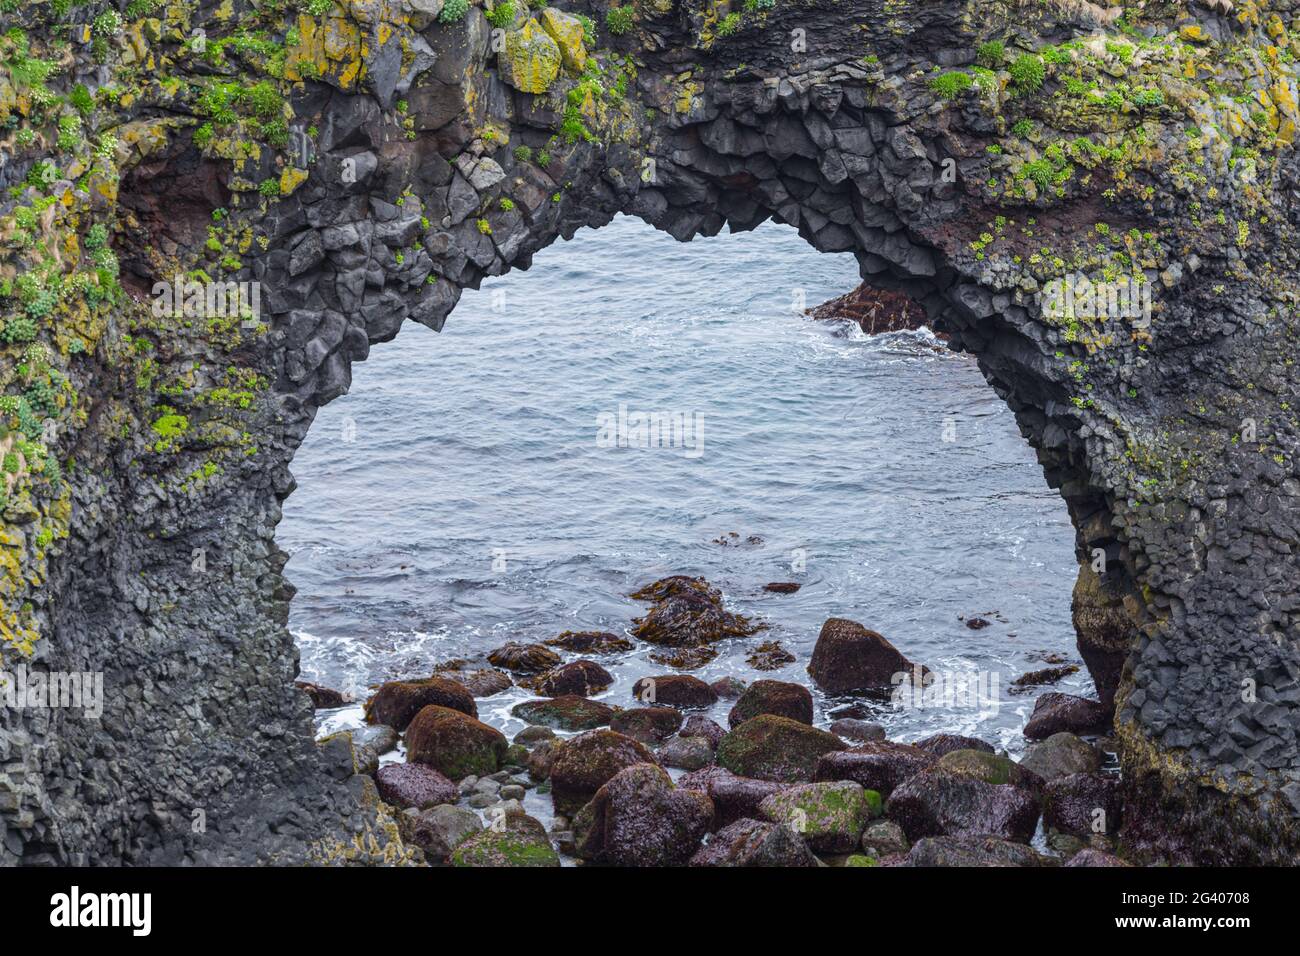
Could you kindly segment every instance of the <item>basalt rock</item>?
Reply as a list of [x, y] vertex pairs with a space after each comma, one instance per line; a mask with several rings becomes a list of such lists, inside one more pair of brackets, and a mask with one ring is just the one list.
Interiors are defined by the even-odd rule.
[[558, 745], [549, 770], [554, 805], [557, 813], [570, 815], [583, 807], [602, 786], [621, 770], [636, 764], [656, 762], [653, 756], [641, 743], [621, 734], [606, 730], [594, 730], [579, 735]]
[[832, 734], [784, 717], [761, 713], [728, 733], [718, 744], [716, 758], [719, 765], [739, 775], [787, 783], [811, 781], [822, 754], [845, 749], [845, 744]]
[[406, 732], [407, 762], [427, 764], [454, 781], [470, 775], [480, 776], [496, 772], [503, 761], [508, 747], [506, 739], [501, 732], [460, 712], [435, 705], [423, 707], [411, 722]]
[[913, 746], [884, 740], [864, 741], [853, 747], [824, 755], [818, 760], [815, 773], [817, 781], [851, 780], [866, 788], [887, 796], [903, 782], [935, 763], [937, 759], [933, 754]]
[[889, 332], [921, 329], [927, 325], [927, 316], [925, 306], [901, 292], [881, 289], [868, 283], [863, 283], [850, 292], [807, 310], [808, 316], [820, 320], [848, 320], [857, 323], [864, 333], [871, 335]]
[[1020, 766], [1048, 781], [1073, 774], [1094, 772], [1100, 768], [1104, 757], [1099, 750], [1073, 734], [1059, 733], [1030, 746]]
[[1044, 789], [1043, 816], [1044, 825], [1052, 829], [1087, 839], [1095, 833], [1118, 834], [1122, 820], [1123, 800], [1120, 780], [1113, 775], [1085, 772], [1057, 777], [1049, 781]]
[[425, 809], [441, 804], [455, 803], [458, 798], [458, 792], [455, 784], [433, 768], [414, 763], [395, 763], [380, 767], [374, 775], [380, 797], [385, 802], [401, 808]]
[[901, 826], [913, 842], [928, 836], [974, 834], [986, 834], [1027, 843], [1034, 833], [1040, 813], [1040, 799], [1030, 790], [1009, 783], [997, 784], [963, 773], [951, 773], [938, 766], [916, 774], [895, 789], [886, 803], [886, 816]]
[[653, 764], [638, 764], [622, 770], [601, 787], [572, 821], [577, 856], [600, 863], [627, 866], [672, 866], [687, 863], [709, 830], [713, 819], [713, 803], [701, 792], [676, 787], [663, 769]]
[[811, 725], [813, 717], [813, 701], [810, 691], [802, 685], [770, 680], [758, 680], [749, 685], [728, 714], [729, 724], [733, 729], [748, 720], [761, 714], [773, 714]]
[[786, 825], [752, 819], [739, 819], [718, 831], [690, 860], [690, 866], [713, 867], [818, 867], [818, 861], [806, 844], [792, 828]]
[[684, 775], [680, 781], [681, 788], [701, 791], [709, 796], [715, 807], [715, 825], [724, 826], [743, 818], [759, 818], [761, 803], [770, 796], [788, 789], [788, 784], [739, 776], [722, 767], [712, 766]]
[[884, 637], [850, 620], [833, 618], [826, 621], [821, 630], [808, 666], [809, 675], [828, 694], [840, 694], [857, 691], [879, 694], [887, 693], [897, 685], [896, 675], [911, 675], [916, 666], [906, 658]]
[[435, 676], [427, 679], [415, 681], [396, 681], [383, 684], [364, 706], [367, 722], [387, 725], [403, 732], [422, 708], [429, 705], [435, 705], [459, 711], [471, 717], [477, 717], [477, 707], [473, 696], [464, 685], [444, 677]]
[[646, 704], [688, 708], [701, 708], [710, 706], [717, 701], [718, 695], [710, 686], [698, 678], [688, 675], [664, 675], [656, 677], [641, 678], [633, 685], [633, 695], [639, 700]]
[[[274, 542], [295, 455], [321, 406], [349, 391], [354, 365], [411, 321], [440, 330], [465, 289], [530, 263], [548, 244], [627, 213], [681, 240], [779, 220], [820, 250], [853, 254], [869, 286], [908, 295], [1004, 398], [1071, 516], [1079, 560], [1100, 569], [1104, 601], [1082, 585], [1074, 610], [1082, 652], [1116, 732], [1126, 794], [1124, 831], [1141, 853], [1173, 861], [1292, 864], [1300, 853], [1300, 652], [1294, 582], [1300, 579], [1300, 435], [1285, 410], [1300, 403], [1292, 277], [1299, 269], [1294, 47], [1291, 4], [1264, 0], [1224, 30], [1201, 3], [1130, 5], [1122, 30], [1089, 3], [1018, 5], [1011, 37], [1005, 5], [819, 3], [738, 12], [742, 25], [725, 36], [690, 2], [639, 17], [630, 32], [587, 48], [606, 78], [599, 85], [564, 76], [564, 51], [536, 14], [517, 4], [504, 57], [479, 6], [445, 23], [424, 2], [408, 17], [390, 5], [338, 5], [325, 20], [237, 0], [221, 4], [126, 5], [120, 43], [70, 43], [60, 4], [23, 5], [29, 55], [54, 63], [44, 87], [60, 103], [80, 84], [122, 94], [96, 97], [94, 112], [54, 138], [40, 97], [16, 97], [0, 185], [5, 287], [0, 359], [3, 431], [26, 443], [7, 460], [0, 588], [0, 653], [57, 670], [103, 673], [107, 713], [94, 723], [19, 708], [0, 715], [0, 862], [83, 864], [249, 863], [404, 859], [401, 844], [314, 747], [310, 700], [298, 689], [284, 553]], [[640, 624], [646, 637], [690, 646], [751, 629], [704, 589], [658, 601]], [[260, 290], [256, 315], [185, 315], [151, 293], [178, 275], [205, 294], [226, 280]], [[970, 80], [978, 46], [1005, 39], [1028, 56], [1073, 35], [1085, 42], [1041, 58], [1042, 86], [1031, 91], [1002, 67]], [[276, 57], [234, 43], [197, 58], [183, 37], [265, 36]], [[1160, 56], [1122, 55], [1132, 30], [1153, 38]], [[192, 808], [206, 808], [207, 832], [190, 833]]]
[[1109, 728], [1109, 715], [1099, 702], [1071, 695], [1052, 692], [1037, 697], [1032, 714], [1024, 729], [1024, 735], [1032, 740], [1044, 739], [1058, 733], [1105, 733]]
[[341, 692], [313, 683], [302, 681], [297, 681], [294, 686], [306, 693], [312, 702], [314, 709], [327, 709], [340, 707], [350, 702], [348, 697]]

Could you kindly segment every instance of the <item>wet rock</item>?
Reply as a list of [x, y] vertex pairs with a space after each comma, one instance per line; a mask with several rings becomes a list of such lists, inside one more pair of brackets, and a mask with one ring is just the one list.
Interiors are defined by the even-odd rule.
[[511, 714], [534, 725], [569, 731], [586, 730], [608, 725], [614, 714], [614, 709], [600, 702], [575, 695], [567, 695], [554, 698], [522, 702], [511, 709]]
[[649, 643], [677, 647], [696, 647], [714, 643], [725, 638], [748, 636], [761, 629], [742, 616], [726, 611], [723, 606], [721, 593], [701, 578], [674, 576], [654, 582], [631, 594], [632, 599], [655, 602], [646, 615], [633, 622], [632, 635]]
[[1043, 739], [1057, 733], [1064, 732], [1079, 734], [1109, 732], [1112, 717], [1099, 702], [1068, 694], [1049, 692], [1037, 698], [1032, 714], [1023, 731], [1028, 739]]
[[390, 725], [399, 731], [405, 730], [417, 713], [425, 706], [434, 705], [458, 711], [471, 717], [477, 717], [477, 708], [472, 694], [462, 685], [445, 677], [435, 676], [423, 680], [411, 681], [395, 681], [382, 684], [365, 705], [366, 722]]
[[1122, 819], [1123, 799], [1121, 781], [1115, 776], [1096, 773], [1076, 773], [1052, 779], [1045, 785], [1043, 800], [1043, 821], [1047, 828], [1089, 839], [1094, 833], [1107, 834], [1118, 834]]
[[1117, 856], [1088, 846], [1074, 854], [1063, 866], [1070, 867], [1128, 867], [1132, 865]]
[[773, 714], [811, 725], [813, 716], [813, 704], [811, 692], [802, 685], [771, 680], [757, 680], [748, 686], [728, 715], [729, 725], [734, 729], [746, 721], [761, 714]]
[[768, 592], [782, 594], [790, 594], [795, 593], [801, 588], [801, 584], [792, 582], [773, 582], [764, 585], [763, 590]]
[[795, 661], [795, 656], [783, 648], [779, 642], [769, 641], [760, 644], [747, 654], [746, 661], [753, 668], [760, 671], [770, 671], [777, 670]]
[[488, 668], [467, 670], [452, 670], [440, 672], [440, 676], [444, 676], [461, 684], [476, 698], [492, 696], [510, 688], [514, 684], [509, 675], [499, 670]]
[[1017, 689], [1024, 689], [1054, 683], [1078, 671], [1080, 666], [1072, 664], [1044, 668], [1026, 673], [1018, 677], [1011, 683], [1012, 693], [1015, 693]]
[[408, 809], [399, 818], [399, 824], [404, 840], [423, 849], [428, 860], [435, 863], [446, 863], [450, 858], [453, 850], [466, 839], [483, 829], [479, 816], [470, 809], [444, 804], [425, 810]]
[[984, 834], [1027, 843], [1035, 831], [1040, 811], [1039, 799], [1030, 790], [1010, 784], [990, 784], [979, 778], [934, 767], [916, 774], [895, 789], [886, 803], [886, 816], [901, 826], [909, 838], [914, 841], [930, 836], [966, 834]]
[[790, 826], [799, 834], [813, 851], [821, 853], [845, 853], [858, 848], [862, 833], [871, 818], [880, 814], [881, 806], [879, 794], [866, 791], [856, 783], [840, 781], [797, 785], [765, 799], [759, 809], [765, 820]]
[[886, 735], [884, 727], [877, 723], [854, 718], [842, 718], [832, 722], [828, 730], [847, 741], [863, 742], [884, 740]]
[[553, 802], [557, 812], [570, 815], [580, 809], [594, 796], [598, 789], [615, 776], [619, 771], [638, 763], [656, 763], [653, 755], [640, 743], [621, 734], [606, 730], [596, 730], [586, 732], [562, 743], [558, 748], [550, 769]]
[[459, 780], [467, 776], [490, 774], [498, 770], [509, 744], [501, 732], [461, 712], [436, 705], [423, 707], [410, 724], [406, 732], [407, 761], [431, 766], [452, 780]]
[[819, 862], [803, 840], [789, 826], [753, 819], [739, 819], [718, 831], [690, 860], [690, 866], [713, 867], [817, 867]]
[[579, 632], [565, 631], [556, 638], [545, 642], [549, 646], [580, 654], [609, 654], [625, 652], [634, 649], [634, 644], [622, 636], [609, 632], [587, 631]]
[[379, 768], [379, 755], [371, 748], [358, 745], [351, 733], [345, 731], [329, 735], [315, 742], [322, 765], [330, 776], [337, 780], [346, 780], [357, 775], [373, 774]]
[[715, 810], [715, 825], [724, 826], [743, 818], [759, 818], [759, 806], [765, 798], [789, 788], [787, 784], [739, 776], [721, 767], [711, 766], [683, 776], [679, 782], [680, 787], [704, 792], [712, 800]]
[[1022, 844], [1005, 840], [994, 836], [973, 834], [922, 838], [914, 845], [903, 865], [911, 867], [1006, 867], [1053, 866], [1055, 861]]
[[549, 778], [554, 761], [563, 743], [558, 740], [540, 742], [530, 751], [525, 765], [532, 780], [541, 781]]
[[718, 700], [718, 696], [710, 686], [698, 678], [688, 675], [661, 675], [661, 676], [641, 678], [633, 685], [633, 694], [637, 700], [647, 704], [691, 708], [709, 707]]
[[622, 769], [599, 789], [573, 820], [575, 852], [581, 858], [600, 863], [625, 866], [671, 866], [684, 864], [692, 855], [710, 829], [713, 818], [713, 806], [708, 797], [700, 792], [676, 787], [666, 772], [656, 764], [644, 763]]
[[874, 693], [888, 693], [895, 685], [894, 674], [911, 673], [915, 666], [881, 635], [847, 619], [832, 618], [826, 621], [821, 630], [807, 672], [824, 692], [831, 694], [840, 694], [855, 691]]
[[418, 764], [393, 763], [380, 767], [374, 776], [380, 797], [385, 803], [404, 809], [408, 808], [423, 809], [438, 805], [455, 803], [459, 796], [457, 787], [453, 782], [433, 768]]
[[864, 852], [871, 856], [878, 858], [907, 853], [911, 845], [901, 827], [893, 821], [883, 819], [869, 822], [865, 828], [861, 840], [861, 846]]
[[693, 714], [686, 719], [679, 731], [679, 737], [697, 737], [705, 739], [710, 744], [710, 749], [714, 749], [727, 732], [722, 726], [702, 714]]
[[539, 674], [558, 666], [562, 663], [562, 658], [556, 653], [543, 645], [511, 642], [491, 652], [488, 656], [489, 663], [521, 675]]
[[716, 658], [718, 654], [716, 648], [708, 646], [695, 647], [653, 652], [648, 656], [653, 663], [681, 670], [694, 670], [704, 666]]
[[994, 752], [992, 745], [976, 738], [954, 734], [940, 733], [916, 742], [914, 746], [940, 757], [957, 750], [975, 750], [990, 753]]
[[681, 712], [671, 707], [642, 707], [617, 712], [610, 721], [610, 729], [646, 744], [655, 743], [666, 739], [674, 734], [682, 724], [683, 718]]
[[528, 726], [517, 733], [513, 739], [512, 743], [527, 747], [545, 740], [553, 740], [557, 737], [550, 727], [543, 725]]
[[879, 860], [874, 857], [862, 854], [852, 854], [844, 859], [842, 866], [854, 868], [863, 867], [876, 867], [881, 865]]
[[810, 317], [820, 320], [850, 320], [857, 323], [865, 334], [872, 335], [888, 332], [919, 329], [927, 326], [926, 308], [903, 292], [879, 288], [864, 282], [852, 291], [806, 311]]
[[571, 695], [586, 696], [603, 691], [613, 683], [613, 676], [596, 662], [588, 660], [579, 660], [550, 670], [536, 678], [534, 686], [539, 694], [549, 697], [555, 697]]
[[1046, 781], [1073, 774], [1090, 773], [1099, 769], [1103, 760], [1101, 752], [1080, 738], [1071, 733], [1058, 733], [1030, 747], [1021, 763], [1026, 768], [1033, 771]]
[[715, 695], [717, 699], [730, 700], [738, 699], [743, 693], [747, 685], [736, 677], [727, 676], [714, 681], [708, 685]]
[[451, 854], [451, 864], [462, 867], [560, 867], [560, 859], [549, 838], [543, 825], [535, 819], [522, 813], [502, 814], [489, 828], [480, 831], [463, 840]]
[[357, 746], [370, 748], [377, 756], [390, 752], [398, 747], [400, 737], [396, 729], [384, 724], [369, 724], [363, 727], [347, 731], [352, 737]]
[[739, 775], [788, 783], [812, 781], [818, 759], [825, 753], [845, 749], [845, 744], [832, 734], [778, 715], [762, 714], [745, 722], [731, 732], [717, 745], [716, 758], [718, 764]]
[[815, 776], [818, 781], [850, 780], [868, 789], [877, 791], [884, 797], [888, 797], [898, 785], [937, 762], [935, 756], [910, 745], [881, 740], [867, 742], [823, 756], [816, 765]]
[[1104, 582], [1088, 561], [1081, 565], [1072, 596], [1072, 620], [1077, 634], [1077, 646], [1096, 688], [1102, 710], [1113, 715], [1115, 696], [1125, 660], [1139, 633], [1124, 606], [1123, 591], [1113, 582]]
[[303, 681], [296, 681], [295, 686], [306, 693], [312, 701], [314, 709], [329, 709], [344, 706], [351, 702], [351, 698], [338, 691], [314, 683]]
[[659, 752], [659, 759], [662, 766], [695, 771], [710, 765], [714, 760], [714, 750], [707, 739], [696, 737], [683, 737], [679, 736], [668, 741]]
[[1023, 763], [1018, 764], [1011, 758], [980, 750], [953, 750], [940, 758], [935, 766], [940, 771], [950, 774], [957, 774], [981, 780], [986, 783], [998, 785], [1009, 784], [1027, 789], [1037, 794], [1041, 794], [1044, 784], [1042, 776]]

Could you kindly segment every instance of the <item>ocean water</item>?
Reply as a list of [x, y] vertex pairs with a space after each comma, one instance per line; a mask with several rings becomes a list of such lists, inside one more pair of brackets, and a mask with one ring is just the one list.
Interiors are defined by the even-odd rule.
[[[980, 697], [873, 705], [893, 739], [912, 740], [940, 730], [975, 734], [1016, 754], [1035, 693], [1010, 694], [1010, 681], [1054, 654], [1077, 660], [1068, 606], [1076, 569], [1069, 518], [1004, 406], [967, 356], [947, 352], [926, 332], [866, 337], [856, 327], [811, 321], [796, 310], [849, 291], [858, 281], [852, 257], [817, 254], [784, 225], [681, 244], [636, 220], [622, 219], [542, 251], [530, 271], [493, 279], [466, 295], [439, 335], [413, 324], [354, 369], [353, 391], [323, 409], [293, 464], [299, 487], [287, 502], [278, 540], [292, 555], [286, 573], [298, 589], [289, 620], [301, 650], [303, 677], [365, 697], [367, 687], [386, 679], [427, 676], [442, 660], [476, 659], [507, 641], [544, 641], [567, 629], [624, 632], [647, 607], [627, 593], [668, 573], [702, 575], [722, 590], [729, 607], [768, 625], [762, 634], [722, 644], [717, 659], [693, 672], [707, 681], [728, 675], [812, 683], [805, 670], [821, 625], [829, 617], [848, 617], [882, 633], [906, 655], [954, 680], [977, 679]], [[641, 676], [667, 673], [645, 646], [602, 663], [617, 679], [601, 700], [632, 707], [631, 686]], [[689, 427], [676, 447], [637, 447], [636, 433], [619, 442], [620, 407], [631, 422], [642, 412], [674, 417]], [[480, 716], [511, 735], [524, 726], [509, 709], [532, 694], [517, 688], [479, 702]], [[755, 644], [776, 639], [797, 661], [773, 673], [757, 673], [745, 659]], [[358, 722], [360, 710], [320, 713], [322, 730]], [[1092, 685], [1082, 670], [1054, 688], [1084, 694]], [[819, 725], [844, 699], [827, 699], [813, 687]], [[765, 593], [764, 582], [801, 582], [792, 596]], [[991, 626], [972, 631], [963, 617], [988, 618]], [[728, 701], [711, 714], [724, 724]]]

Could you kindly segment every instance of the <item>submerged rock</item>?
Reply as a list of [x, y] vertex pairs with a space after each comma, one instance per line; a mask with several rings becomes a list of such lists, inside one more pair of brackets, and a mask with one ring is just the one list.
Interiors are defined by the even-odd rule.
[[421, 680], [383, 683], [365, 705], [366, 722], [390, 725], [399, 731], [405, 730], [417, 713], [425, 706], [436, 705], [458, 711], [471, 717], [477, 717], [477, 708], [472, 694], [461, 684], [443, 676], [436, 676]]
[[851, 620], [831, 618], [822, 627], [807, 671], [823, 691], [832, 695], [857, 691], [880, 694], [889, 692], [896, 684], [895, 675], [905, 673], [910, 675], [916, 666], [906, 658], [884, 637]]
[[433, 768], [421, 764], [405, 763], [394, 763], [380, 767], [374, 776], [380, 797], [385, 803], [404, 809], [408, 808], [423, 809], [440, 804], [456, 803], [459, 795], [457, 787], [453, 782]]
[[749, 685], [729, 713], [728, 722], [733, 729], [748, 720], [761, 714], [773, 714], [811, 725], [813, 716], [813, 702], [811, 692], [802, 685], [772, 680], [758, 680]]
[[351, 702], [351, 698], [341, 692], [314, 683], [303, 681], [296, 681], [294, 686], [306, 693], [311, 700], [314, 709], [330, 709], [344, 706]]
[[613, 676], [597, 663], [589, 660], [579, 660], [550, 670], [536, 678], [533, 685], [537, 692], [543, 696], [554, 697], [571, 695], [586, 696], [603, 691], [613, 683]]
[[622, 770], [635, 764], [656, 762], [651, 752], [638, 742], [624, 735], [608, 730], [592, 730], [579, 735], [559, 745], [549, 771], [554, 807], [559, 814], [571, 815], [583, 807], [595, 794], [597, 790]]
[[596, 862], [624, 866], [671, 866], [684, 864], [692, 855], [710, 828], [713, 818], [713, 806], [708, 797], [700, 792], [675, 787], [667, 773], [656, 764], [642, 763], [623, 769], [602, 786], [573, 820], [574, 845], [577, 856]]
[[795, 661], [795, 656], [783, 648], [779, 642], [769, 641], [760, 644], [747, 654], [746, 661], [753, 668], [760, 671], [770, 671], [777, 670]]
[[633, 687], [633, 695], [642, 703], [689, 708], [699, 708], [711, 706], [718, 698], [716, 692], [705, 682], [691, 675], [663, 675], [642, 678], [636, 681]]
[[522, 702], [511, 709], [511, 714], [534, 725], [570, 731], [586, 730], [608, 725], [614, 714], [614, 709], [600, 702], [576, 695], [567, 695], [546, 699]]
[[632, 599], [655, 602], [646, 615], [634, 622], [631, 632], [634, 636], [650, 643], [675, 647], [699, 647], [731, 637], [749, 636], [761, 629], [743, 616], [726, 611], [723, 606], [721, 593], [702, 578], [672, 576], [646, 586], [631, 595]]
[[863, 742], [884, 740], [886, 736], [885, 728], [877, 723], [855, 718], [840, 718], [830, 724], [829, 731], [847, 741]]
[[579, 632], [565, 631], [556, 638], [545, 642], [548, 646], [557, 647], [571, 652], [585, 654], [612, 654], [633, 650], [635, 645], [622, 636], [609, 632], [587, 631]]
[[1093, 772], [1100, 768], [1104, 757], [1099, 750], [1071, 733], [1058, 733], [1030, 747], [1021, 763], [1047, 781], [1068, 775]]
[[812, 850], [823, 853], [845, 853], [857, 849], [867, 822], [881, 812], [880, 794], [867, 791], [855, 783], [841, 781], [797, 785], [764, 799], [759, 809], [764, 818], [775, 823], [786, 824], [802, 837]]
[[795, 593], [800, 590], [801, 584], [793, 582], [772, 582], [764, 585], [763, 590], [768, 592], [780, 594], [788, 594]]
[[451, 864], [462, 867], [560, 867], [560, 859], [543, 825], [535, 819], [522, 813], [504, 814], [489, 827], [464, 839], [451, 854]]
[[934, 755], [910, 745], [881, 740], [865, 742], [854, 747], [827, 754], [818, 761], [815, 772], [818, 781], [851, 780], [867, 789], [874, 790], [886, 797], [900, 784], [935, 763], [937, 759]]
[[540, 644], [531, 644], [516, 642], [510, 642], [488, 654], [488, 661], [496, 667], [503, 668], [517, 674], [538, 674], [559, 666], [563, 659], [555, 652]]
[[666, 739], [674, 734], [682, 724], [683, 718], [681, 712], [671, 707], [644, 707], [618, 711], [610, 721], [610, 729], [644, 743], [655, 743]]
[[1028, 739], [1043, 739], [1061, 732], [1080, 734], [1089, 733], [1104, 733], [1109, 731], [1112, 716], [1099, 702], [1076, 696], [1050, 691], [1037, 698], [1032, 714], [1023, 731]]
[[690, 860], [690, 866], [713, 867], [817, 867], [818, 861], [801, 837], [788, 826], [754, 819], [739, 819], [729, 824], [709, 838], [708, 842]]
[[470, 775], [488, 775], [497, 771], [506, 754], [508, 742], [500, 731], [458, 711], [436, 705], [430, 705], [421, 709], [411, 722], [406, 733], [407, 761], [431, 766], [452, 780], [459, 780]]
[[832, 734], [784, 717], [768, 714], [762, 714], [745, 722], [725, 736], [718, 745], [716, 759], [718, 764], [739, 775], [783, 782], [812, 782], [818, 759], [825, 753], [845, 749], [846, 745]]
[[989, 835], [972, 834], [923, 838], [914, 845], [903, 864], [910, 867], [1006, 867], [1049, 866], [1055, 865], [1055, 861], [1022, 844]]

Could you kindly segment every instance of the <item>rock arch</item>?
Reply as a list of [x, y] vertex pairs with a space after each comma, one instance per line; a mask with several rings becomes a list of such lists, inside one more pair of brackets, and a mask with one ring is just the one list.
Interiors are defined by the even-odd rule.
[[[77, 463], [56, 490], [34, 477], [27, 512], [5, 526], [16, 568], [3, 591], [7, 664], [30, 652], [41, 667], [104, 672], [109, 696], [99, 723], [59, 710], [8, 710], [0, 720], [0, 860], [146, 863], [401, 857], [391, 824], [343, 756], [312, 747], [308, 701], [290, 686], [297, 660], [285, 626], [290, 595], [273, 529], [294, 482], [288, 466], [318, 407], [348, 390], [352, 365], [411, 319], [439, 330], [465, 287], [529, 262], [539, 248], [628, 211], [682, 240], [779, 218], [821, 251], [853, 251], [868, 281], [915, 297], [1007, 402], [1073, 517], [1082, 569], [1075, 607], [1085, 657], [1115, 709], [1129, 801], [1123, 840], [1136, 853], [1187, 861], [1294, 862], [1300, 795], [1294, 545], [1297, 537], [1293, 271], [1295, 75], [1265, 48], [1293, 44], [1281, 2], [1235, 18], [1171, 3], [1122, 31], [1086, 3], [703, 5], [657, 0], [637, 6], [634, 28], [583, 44], [569, 19], [517, 9], [494, 28], [478, 6], [445, 23], [437, 0], [371, 0], [277, 23], [242, 2], [232, 6], [282, 41], [279, 61], [249, 38], [202, 59], [192, 56], [195, 29], [213, 42], [239, 35], [238, 21], [185, 8], [121, 25], [124, 44], [108, 61], [142, 88], [104, 105], [117, 145], [112, 167], [67, 183], [68, 207], [111, 222], [126, 287], [143, 289], [199, 267], [260, 285], [261, 319], [179, 320], [142, 297], [83, 315], [74, 350], [67, 325], [40, 330], [82, 411], [51, 439], [50, 454]], [[1131, 277], [1153, 290], [1154, 318], [1045, 315], [1043, 285], [1073, 270], [1103, 282]], [[1244, 121], [1231, 98], [1197, 95], [1219, 57], [1233, 57], [1232, 83], [1264, 93]], [[138, 78], [148, 62], [191, 81], [184, 90]], [[53, 225], [91, 242], [83, 221], [57, 212]], [[103, 81], [96, 69], [79, 50], [71, 74]], [[1074, 104], [1071, 79], [1098, 88]], [[213, 89], [212, 75], [256, 93]]]

